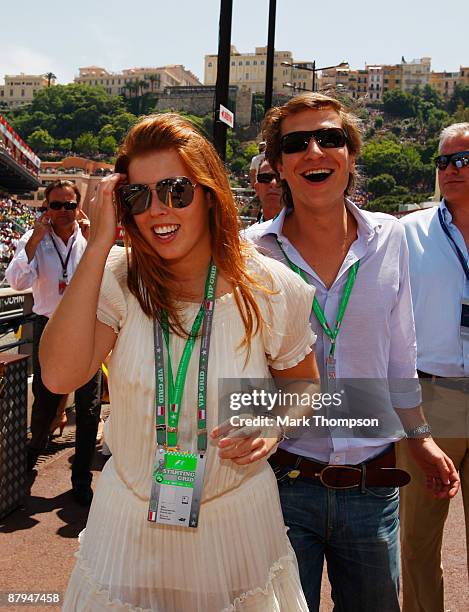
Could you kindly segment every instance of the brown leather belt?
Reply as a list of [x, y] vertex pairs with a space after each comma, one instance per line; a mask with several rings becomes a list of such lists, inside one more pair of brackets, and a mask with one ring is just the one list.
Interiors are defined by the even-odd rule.
[[404, 486], [410, 482], [410, 475], [405, 471], [395, 467], [395, 455], [394, 444], [389, 451], [365, 463], [354, 465], [331, 465], [320, 463], [292, 453], [280, 448], [271, 458], [273, 464], [292, 468], [287, 475], [292, 479], [301, 476], [306, 478], [317, 479], [326, 487], [336, 489], [344, 489], [358, 487], [371, 487], [375, 486], [398, 487]]

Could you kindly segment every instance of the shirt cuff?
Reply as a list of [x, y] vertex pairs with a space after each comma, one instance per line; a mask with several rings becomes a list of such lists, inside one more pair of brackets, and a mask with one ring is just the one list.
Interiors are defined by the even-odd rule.
[[412, 385], [414, 389], [396, 391], [390, 390], [390, 396], [393, 407], [398, 408], [406, 409], [410, 409], [414, 408], [418, 406], [422, 403], [422, 394], [421, 387], [419, 383]]

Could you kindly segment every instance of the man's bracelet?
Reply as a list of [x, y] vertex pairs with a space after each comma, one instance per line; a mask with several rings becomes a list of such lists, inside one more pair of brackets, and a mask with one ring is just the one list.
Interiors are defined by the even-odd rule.
[[406, 437], [410, 439], [423, 439], [431, 437], [432, 433], [431, 426], [427, 423], [416, 426], [409, 430], [405, 430]]

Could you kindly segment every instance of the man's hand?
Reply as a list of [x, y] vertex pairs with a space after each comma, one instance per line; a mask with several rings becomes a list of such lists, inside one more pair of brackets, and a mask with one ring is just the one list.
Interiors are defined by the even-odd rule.
[[428, 490], [432, 492], [434, 498], [439, 499], [453, 498], [457, 494], [460, 482], [458, 474], [451, 459], [443, 452], [431, 437], [422, 439], [408, 439], [407, 441], [411, 454], [416, 462], [424, 472], [426, 479], [426, 486]]
[[80, 228], [82, 234], [85, 239], [88, 240], [90, 235], [90, 221], [89, 219], [82, 209], [80, 208], [78, 212], [77, 219], [78, 224]]
[[51, 226], [48, 211], [46, 211], [36, 220], [33, 226], [33, 233], [31, 237], [35, 242], [39, 243], [44, 237], [50, 233]]
[[36, 252], [37, 248], [44, 237], [50, 233], [51, 226], [48, 211], [45, 211], [35, 222], [33, 228], [33, 232], [31, 236], [25, 246], [25, 251], [27, 255], [28, 259], [28, 263], [30, 263], [34, 257]]

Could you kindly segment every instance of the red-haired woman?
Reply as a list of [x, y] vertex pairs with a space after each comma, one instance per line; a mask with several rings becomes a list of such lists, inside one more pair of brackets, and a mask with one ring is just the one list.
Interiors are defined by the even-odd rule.
[[[87, 381], [110, 351], [109, 382], [112, 411], [106, 440], [113, 454], [99, 480], [64, 605], [66, 612], [103, 610], [181, 612], [234, 610], [293, 612], [307, 610], [296, 567], [296, 561], [285, 532], [275, 478], [266, 458], [278, 443], [278, 436], [227, 437], [218, 424], [218, 382], [220, 378], [260, 379], [273, 377], [313, 378], [317, 373], [308, 322], [314, 291], [283, 264], [262, 257], [240, 243], [236, 209], [224, 169], [212, 145], [189, 123], [174, 113], [147, 117], [130, 129], [116, 161], [116, 174], [105, 178], [99, 185], [91, 237], [80, 265], [43, 337], [41, 360], [45, 383], [56, 392], [67, 392]], [[113, 248], [118, 217], [126, 232], [127, 249]]]

